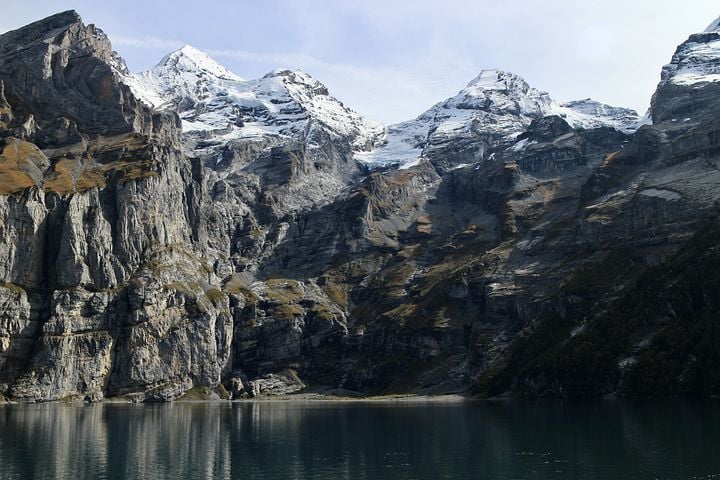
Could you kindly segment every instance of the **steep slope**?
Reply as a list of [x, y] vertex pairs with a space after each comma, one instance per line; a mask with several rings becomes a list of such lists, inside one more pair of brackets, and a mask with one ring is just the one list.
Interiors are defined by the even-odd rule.
[[511, 388], [526, 394], [569, 395], [594, 395], [615, 392], [629, 394], [718, 393], [718, 382], [712, 372], [720, 355], [717, 341], [717, 315], [711, 313], [718, 293], [712, 267], [717, 261], [715, 251], [718, 243], [717, 220], [720, 189], [718, 134], [720, 127], [720, 99], [715, 69], [720, 49], [717, 21], [705, 32], [691, 35], [663, 69], [661, 81], [652, 100], [653, 125], [643, 126], [623, 150], [607, 157], [583, 187], [576, 238], [578, 249], [591, 260], [568, 274], [554, 299], [566, 302], [564, 309], [544, 312], [514, 345], [500, 372], [480, 377], [481, 390], [499, 392]]
[[717, 103], [714, 101], [720, 88], [720, 29], [716, 21], [703, 32], [689, 36], [688, 40], [678, 47], [669, 64], [663, 67], [660, 84], [653, 98], [651, 110], [654, 122], [671, 122], [681, 124], [691, 121], [702, 121], [707, 119], [698, 117], [697, 113], [706, 110], [713, 115], [717, 112], [711, 108]]
[[[78, 14], [70, 10], [0, 36], [0, 81], [4, 86], [5, 125], [0, 135], [3, 146], [0, 164], [16, 170], [3, 172], [4, 187], [13, 194], [0, 197], [0, 277], [0, 303], [6, 306], [0, 314], [0, 389], [17, 399], [50, 400], [76, 396], [96, 400], [109, 394], [176, 395], [198, 383], [216, 384], [229, 354], [229, 305], [204, 299], [207, 278], [200, 255], [192, 251], [194, 194], [192, 167], [182, 154], [179, 138], [179, 120], [174, 113], [157, 113], [137, 100], [123, 81], [127, 73], [101, 30], [83, 24]], [[29, 175], [34, 185], [16, 183]], [[161, 263], [166, 270], [152, 270]]]
[[[128, 84], [133, 82], [103, 33], [70, 10], [0, 36], [0, 141], [0, 215], [3, 219], [0, 229], [0, 305], [0, 391], [17, 400], [101, 399], [108, 395], [140, 400], [177, 398], [194, 387], [216, 388], [242, 365], [242, 357], [232, 360], [234, 336], [244, 339], [270, 328], [273, 343], [286, 331], [288, 345], [277, 349], [280, 358], [295, 351], [300, 340], [316, 344], [346, 332], [344, 313], [313, 282], [257, 282], [251, 270], [288, 228], [283, 212], [312, 204], [328, 191], [335, 192], [360, 173], [351, 156], [351, 142], [299, 110], [298, 120], [306, 129], [277, 137], [272, 143], [235, 151], [218, 141], [218, 148], [236, 158], [236, 171], [220, 173], [205, 165], [207, 158], [188, 157], [199, 153], [191, 135], [181, 144], [181, 120], [173, 110], [159, 113], [137, 98]], [[274, 381], [249, 383], [243, 373], [235, 391], [270, 392]], [[306, 193], [298, 190], [309, 177], [307, 171], [329, 170], [327, 183], [318, 182]], [[221, 68], [207, 63], [191, 68], [196, 76], [230, 76]], [[268, 93], [269, 105], [289, 97], [290, 86], [277, 94]], [[301, 88], [321, 89], [304, 77]], [[174, 62], [175, 72], [188, 67], [187, 62]], [[270, 87], [284, 85], [278, 78], [268, 80]], [[253, 172], [241, 171], [244, 164], [253, 163]]]
[[203, 53], [187, 46], [166, 56], [153, 70], [129, 77], [126, 81], [140, 98], [155, 108], [177, 110], [182, 120], [184, 143], [192, 156], [200, 158], [207, 167], [218, 173], [209, 182], [232, 179], [243, 184], [242, 190], [254, 190], [257, 182], [272, 199], [268, 201], [258, 200], [278, 217], [295, 210], [329, 202], [344, 188], [357, 179], [362, 173], [353, 159], [353, 152], [371, 148], [383, 133], [383, 127], [360, 116], [329, 95], [327, 88], [304, 72], [282, 70], [274, 71], [259, 79], [247, 81], [230, 72]]
[[293, 138], [312, 137], [311, 129], [318, 128], [326, 129], [338, 139], [351, 143], [354, 148], [363, 149], [370, 147], [382, 131], [382, 127], [363, 118], [329, 95], [326, 87], [304, 72], [283, 70], [274, 71], [259, 79], [246, 81], [234, 74], [202, 52], [190, 46], [186, 46], [166, 56], [153, 70], [132, 76], [128, 82], [139, 97], [155, 108], [177, 110], [183, 120], [183, 129], [186, 133], [195, 132], [211, 133], [221, 131], [224, 141], [235, 139], [278, 135]]
[[385, 144], [370, 152], [357, 153], [358, 160], [371, 166], [400, 165], [402, 169], [416, 165], [422, 157], [428, 158], [438, 168], [445, 169], [473, 163], [489, 158], [495, 150], [515, 141], [517, 136], [526, 130], [532, 121], [550, 115], [557, 115], [564, 119], [574, 128], [586, 128], [611, 127], [627, 133], [635, 131], [638, 120], [637, 113], [632, 110], [607, 106], [589, 99], [561, 104], [551, 99], [549, 95], [531, 87], [519, 76], [499, 70], [487, 70], [482, 72], [455, 96], [436, 105], [415, 119], [389, 127]]
[[[716, 214], [720, 196], [719, 97], [713, 69], [718, 33], [715, 26], [679, 47], [652, 101], [653, 124], [637, 129], [635, 113], [585, 100], [561, 105], [514, 75], [495, 70], [483, 72], [458, 95], [385, 132], [331, 98], [322, 85], [302, 72], [275, 71], [258, 80], [243, 80], [191, 46], [171, 53], [152, 71], [131, 77], [100, 30], [83, 24], [76, 12], [66, 12], [0, 36], [0, 395], [20, 400], [101, 399], [111, 395], [137, 401], [166, 400], [180, 397], [277, 394], [307, 390], [344, 394], [477, 392], [481, 394], [578, 395], [680, 391], [716, 392], [717, 378], [697, 373], [718, 361], [714, 338]], [[692, 288], [699, 275], [710, 277], [701, 289]], [[667, 368], [665, 376], [651, 367], [660, 359]], [[693, 337], [674, 348], [672, 342], [686, 334]]]

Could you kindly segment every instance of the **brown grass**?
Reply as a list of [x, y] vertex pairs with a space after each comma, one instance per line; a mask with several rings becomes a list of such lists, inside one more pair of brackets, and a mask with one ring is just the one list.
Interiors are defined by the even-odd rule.
[[260, 297], [249, 289], [241, 279], [236, 275], [232, 275], [229, 280], [226, 281], [223, 286], [223, 291], [229, 295], [238, 295], [243, 296], [248, 303], [256, 303], [260, 301]]
[[320, 286], [324, 292], [330, 299], [333, 302], [342, 309], [347, 309], [349, 304], [349, 290], [347, 285], [343, 283], [338, 283], [329, 277], [325, 277], [326, 281]]
[[266, 281], [267, 291], [265, 296], [268, 301], [283, 304], [298, 302], [304, 297], [299, 283], [293, 280], [279, 279], [271, 279]]
[[423, 215], [418, 217], [416, 221], [416, 229], [418, 233], [427, 234], [432, 234], [432, 221], [428, 215]]
[[[68, 195], [106, 186], [111, 179], [119, 183], [157, 176], [154, 162], [148, 159], [148, 140], [138, 135], [131, 134], [97, 139], [68, 147], [48, 151], [55, 164], [46, 173], [42, 186], [45, 191]], [[9, 136], [0, 155], [0, 195], [15, 194], [36, 185], [36, 181], [27, 173], [32, 163], [41, 164], [49, 161], [44, 153], [35, 145]]]
[[62, 159], [55, 164], [54, 171], [46, 180], [44, 184], [45, 191], [64, 195], [84, 192], [93, 188], [106, 186], [109, 176], [116, 175], [119, 183], [158, 175], [152, 169], [152, 161], [120, 161], [103, 164], [97, 163], [91, 158], [84, 161], [77, 159]]
[[10, 137], [6, 141], [5, 146], [0, 154], [0, 195], [6, 195], [18, 193], [25, 189], [36, 185], [32, 177], [23, 170], [23, 167], [29, 166], [33, 160], [44, 160], [45, 158], [43, 154], [34, 144]]
[[278, 317], [284, 319], [290, 319], [294, 317], [302, 316], [306, 312], [303, 308], [296, 304], [284, 304], [274, 307], [271, 311], [273, 316]]

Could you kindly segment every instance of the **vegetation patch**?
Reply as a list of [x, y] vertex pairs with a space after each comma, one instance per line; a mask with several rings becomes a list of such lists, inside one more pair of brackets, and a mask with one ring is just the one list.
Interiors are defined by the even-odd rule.
[[337, 319], [337, 314], [336, 310], [327, 305], [323, 303], [315, 303], [309, 308], [309, 312], [317, 318], [327, 321], [333, 321]]
[[260, 301], [260, 297], [246, 286], [244, 282], [236, 275], [232, 275], [223, 285], [223, 291], [229, 295], [238, 295], [244, 297], [247, 302], [252, 303], [256, 303]]
[[303, 299], [303, 291], [301, 286], [298, 281], [283, 279], [272, 279], [266, 281], [267, 290], [265, 294], [266, 301], [282, 304], [296, 303]]
[[224, 400], [228, 400], [232, 399], [230, 394], [222, 383], [216, 387], [216, 392], [220, 398], [220, 399]]
[[223, 303], [226, 298], [227, 298], [225, 294], [219, 289], [214, 287], [209, 289], [205, 292], [206, 297], [214, 304], [219, 304]]
[[147, 160], [135, 161], [120, 161], [108, 163], [97, 163], [91, 157], [86, 159], [78, 158], [65, 158], [56, 162], [53, 170], [44, 183], [45, 191], [65, 195], [84, 192], [93, 188], [101, 188], [105, 186], [110, 178], [115, 178], [118, 183], [144, 178], [157, 176], [157, 172], [153, 171], [153, 163]]
[[189, 390], [178, 399], [181, 401], [198, 401], [221, 400], [230, 400], [230, 394], [221, 383], [220, 384], [216, 387], [200, 386], [194, 387]]
[[210, 387], [202, 386], [197, 386], [199, 387], [194, 387], [187, 391], [183, 396], [179, 398], [179, 400], [186, 401], [201, 401], [212, 400], [214, 391]]
[[346, 283], [338, 283], [332, 275], [324, 275], [319, 282], [319, 286], [328, 297], [328, 298], [342, 309], [346, 310], [348, 308], [349, 300], [348, 296], [349, 294], [349, 289]]
[[[49, 150], [52, 162], [48, 158], [35, 144], [12, 137], [6, 138], [0, 154], [0, 195], [16, 194], [30, 187], [41, 186], [45, 191], [66, 195], [84, 192], [93, 188], [101, 188], [111, 181], [122, 182], [157, 176], [155, 161], [149, 160], [147, 139], [137, 135], [122, 135], [115, 137], [97, 139], [82, 147], [78, 145], [60, 150]], [[0, 118], [4, 112], [0, 107]]]
[[297, 317], [303, 316], [305, 314], [305, 310], [300, 306], [296, 304], [283, 304], [274, 307], [271, 309], [273, 316], [277, 317], [281, 319], [291, 319]]
[[8, 283], [0, 282], [0, 288], [3, 288], [8, 290], [14, 293], [21, 294], [25, 293], [25, 290], [20, 286], [16, 284], [12, 283]]
[[6, 140], [6, 144], [0, 154], [0, 195], [9, 195], [18, 193], [30, 187], [36, 186], [36, 182], [28, 172], [39, 169], [36, 165], [47, 161], [46, 157], [34, 144], [20, 140], [11, 137]]

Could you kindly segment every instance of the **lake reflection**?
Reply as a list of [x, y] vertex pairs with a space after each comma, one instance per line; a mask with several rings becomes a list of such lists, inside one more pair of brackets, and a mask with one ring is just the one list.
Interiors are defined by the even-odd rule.
[[473, 402], [468, 404], [279, 402], [223, 404], [121, 405], [105, 404], [76, 407], [60, 405], [0, 405], [0, 479], [100, 479], [109, 478], [169, 479], [186, 478], [288, 479], [660, 479], [720, 478], [720, 401], [647, 401], [547, 402]]

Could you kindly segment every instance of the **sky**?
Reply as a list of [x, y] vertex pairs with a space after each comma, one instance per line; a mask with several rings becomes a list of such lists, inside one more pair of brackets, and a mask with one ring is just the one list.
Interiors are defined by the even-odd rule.
[[218, 0], [189, 1], [181, 0], [99, 2], [95, 0], [5, 0], [0, 24], [0, 33], [64, 10], [76, 9], [87, 23], [93, 23], [106, 32], [132, 71], [151, 69], [164, 55], [187, 44], [204, 51], [243, 78], [256, 78], [276, 68], [302, 69], [324, 83], [335, 97], [367, 117], [389, 124], [413, 118], [438, 102], [457, 93], [483, 69], [498, 68], [518, 74], [534, 86], [563, 101], [590, 97], [615, 106], [627, 106], [644, 113], [659, 79], [661, 67], [669, 61], [677, 45], [693, 33], [702, 31], [720, 15], [720, 5], [714, 0], [604, 0], [595, 2], [572, 0]]

